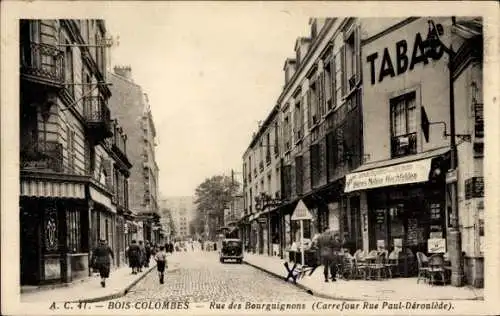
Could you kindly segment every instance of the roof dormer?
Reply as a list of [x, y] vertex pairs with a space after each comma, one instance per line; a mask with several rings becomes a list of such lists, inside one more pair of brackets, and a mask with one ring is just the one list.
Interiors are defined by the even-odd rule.
[[296, 60], [291, 58], [287, 58], [285, 61], [283, 69], [285, 74], [285, 87], [294, 74], [296, 70]]
[[311, 41], [311, 39], [306, 37], [299, 37], [296, 41], [295, 48], [296, 56], [296, 60], [297, 66], [300, 65], [303, 59], [307, 53], [309, 49]]

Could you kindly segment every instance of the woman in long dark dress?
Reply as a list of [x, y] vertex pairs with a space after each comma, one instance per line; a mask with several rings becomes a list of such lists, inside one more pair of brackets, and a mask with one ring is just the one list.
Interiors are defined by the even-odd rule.
[[99, 244], [93, 251], [92, 258], [94, 266], [99, 271], [101, 279], [101, 286], [105, 288], [105, 282], [107, 278], [109, 278], [111, 262], [109, 258], [114, 259], [114, 255], [112, 250], [107, 243], [107, 240], [101, 239]]

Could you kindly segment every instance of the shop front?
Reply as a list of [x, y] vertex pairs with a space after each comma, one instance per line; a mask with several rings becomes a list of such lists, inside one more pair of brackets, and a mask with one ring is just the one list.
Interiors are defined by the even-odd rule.
[[88, 205], [85, 199], [84, 183], [57, 182], [41, 179], [22, 178], [21, 183], [20, 206], [20, 233], [21, 285], [37, 285], [51, 283], [68, 282], [87, 276], [88, 266], [88, 258], [89, 248], [87, 235], [88, 219]]
[[416, 273], [416, 255], [419, 251], [424, 254], [446, 253], [446, 233], [448, 220], [445, 205], [445, 170], [448, 169], [449, 160], [447, 147], [408, 157], [364, 165], [346, 176], [346, 184], [345, 191], [351, 205], [354, 200], [359, 199], [361, 217], [359, 223], [355, 223], [355, 231], [362, 230], [363, 247], [364, 251], [379, 250], [386, 250], [390, 253], [401, 253], [407, 263], [405, 270], [405, 275], [411, 275]]

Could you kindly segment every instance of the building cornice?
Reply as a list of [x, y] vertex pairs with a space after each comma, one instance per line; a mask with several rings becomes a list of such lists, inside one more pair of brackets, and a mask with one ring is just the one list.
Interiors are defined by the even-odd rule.
[[361, 46], [366, 45], [390, 33], [411, 23], [422, 18], [418, 17], [409, 17], [387, 28], [382, 31], [367, 38], [361, 41]]

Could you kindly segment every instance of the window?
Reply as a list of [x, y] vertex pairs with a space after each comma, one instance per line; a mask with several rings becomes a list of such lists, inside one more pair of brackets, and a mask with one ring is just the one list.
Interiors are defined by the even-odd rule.
[[320, 157], [319, 144], [315, 144], [311, 146], [310, 147], [310, 163], [311, 181], [311, 185], [314, 189], [319, 183], [320, 171]]
[[77, 253], [81, 251], [81, 237], [80, 216], [80, 212], [77, 210], [68, 210], [66, 214], [67, 232], [67, 245], [69, 253]]
[[343, 47], [335, 54], [334, 58], [333, 63], [334, 70], [333, 68], [334, 76], [334, 83], [335, 87], [334, 92], [334, 101], [335, 107], [336, 107], [340, 106], [342, 102], [343, 90], [343, 54]]
[[65, 74], [66, 90], [73, 98], [74, 96], [74, 84], [73, 86], [74, 80], [73, 59], [73, 55], [72, 46], [69, 46], [70, 42], [66, 40], [64, 42], [66, 46], [65, 49], [65, 61], [64, 59], [65, 67]]
[[288, 113], [284, 120], [283, 136], [285, 143], [284, 145], [285, 151], [289, 151], [291, 147], [290, 130], [290, 125], [289, 118]]
[[348, 90], [350, 91], [355, 88], [356, 80], [356, 61], [355, 40], [354, 31], [349, 37], [346, 42], [345, 48], [346, 54], [346, 72], [348, 84]]
[[270, 135], [269, 131], [266, 135], [266, 164], [270, 164], [271, 160], [271, 156], [270, 149], [271, 146], [270, 141]]
[[392, 157], [398, 157], [417, 153], [417, 140], [416, 103], [416, 92], [410, 92], [391, 100], [391, 151]]
[[302, 156], [299, 156], [295, 157], [295, 162], [296, 188], [296, 193], [297, 195], [301, 195], [303, 191], [303, 158]]
[[71, 172], [75, 171], [75, 162], [76, 158], [75, 145], [75, 131], [69, 126], [71, 125], [67, 125], [66, 129], [67, 151], [67, 172]]
[[275, 122], [274, 127], [274, 152], [276, 158], [279, 154], [279, 127], [278, 122]]
[[332, 73], [334, 73], [334, 65], [333, 61], [326, 62], [324, 67], [323, 78], [323, 86], [322, 88], [323, 92], [324, 104], [320, 110], [322, 115], [326, 114], [330, 110], [334, 107], [334, 92], [336, 87], [334, 85], [334, 81], [332, 77]]
[[301, 103], [299, 100], [295, 105], [294, 119], [295, 135], [295, 140], [296, 142], [302, 139], [303, 135], [303, 123], [302, 125], [303, 119], [303, 113], [301, 107]]
[[319, 92], [318, 81], [312, 81], [310, 88], [307, 95], [308, 99], [308, 112], [309, 126], [310, 128], [314, 126], [318, 123], [319, 123]]

